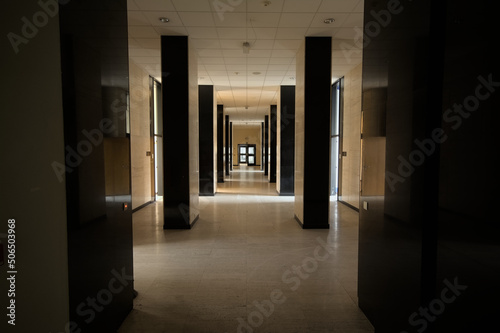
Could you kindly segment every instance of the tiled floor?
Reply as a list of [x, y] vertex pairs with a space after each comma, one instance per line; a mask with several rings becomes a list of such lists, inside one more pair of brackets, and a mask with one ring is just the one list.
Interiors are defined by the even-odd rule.
[[216, 197], [200, 197], [200, 218], [192, 230], [162, 230], [162, 202], [148, 206], [134, 214], [134, 250], [135, 288], [139, 293], [133, 310], [120, 328], [119, 333], [194, 332], [240, 333], [265, 332], [273, 333], [314, 332], [374, 332], [372, 327], [356, 304], [358, 217], [356, 212], [341, 204], [332, 203], [331, 226], [330, 230], [302, 230], [293, 217], [294, 198], [277, 196], [274, 184], [269, 184], [262, 172], [253, 172], [247, 169], [234, 171], [224, 184], [220, 184]]

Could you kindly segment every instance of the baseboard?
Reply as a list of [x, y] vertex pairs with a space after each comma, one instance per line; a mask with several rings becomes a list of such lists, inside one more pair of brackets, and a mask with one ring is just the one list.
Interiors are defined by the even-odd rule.
[[358, 212], [359, 214], [359, 208], [357, 208], [354, 206], [344, 201], [338, 200], [338, 202], [343, 204], [352, 209]]
[[147, 202], [132, 210], [132, 213], [134, 213], [143, 208], [155, 202], [156, 201], [151, 201]]

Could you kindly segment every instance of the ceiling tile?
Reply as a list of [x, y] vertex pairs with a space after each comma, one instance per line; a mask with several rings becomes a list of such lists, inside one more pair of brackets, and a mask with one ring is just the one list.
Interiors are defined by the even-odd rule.
[[269, 62], [269, 58], [248, 58], [247, 61], [248, 64], [251, 65], [267, 65]]
[[359, 52], [355, 52], [359, 50], [355, 49], [355, 51], [354, 51], [346, 49], [344, 50], [332, 50], [332, 57], [333, 59], [337, 58], [360, 58], [362, 57], [362, 53], [360, 49]]
[[347, 13], [351, 12], [355, 8], [358, 3], [359, 0], [354, 1], [352, 0], [323, 0], [318, 10], [320, 12], [340, 12]]
[[189, 35], [192, 39], [196, 38], [217, 39], [218, 37], [217, 31], [216, 28], [212, 28], [208, 27], [204, 28], [198, 27], [186, 27], [187, 31]]
[[242, 39], [242, 40], [246, 39], [247, 34], [247, 30], [244, 28], [217, 28], [216, 27], [219, 38], [224, 39]]
[[278, 28], [277, 31], [276, 35], [276, 39], [300, 39], [304, 38], [305, 34], [306, 34], [307, 28]]
[[199, 11], [207, 12], [211, 11], [211, 8], [209, 0], [171, 0], [171, 1], [175, 7], [176, 10], [180, 12], [183, 11], [190, 11], [201, 12]]
[[[278, 65], [287, 65], [284, 67], [286, 67], [290, 64], [293, 59], [294, 58], [289, 57], [283, 58], [280, 58], [274, 57], [270, 59], [269, 64]], [[283, 69], [286, 70], [287, 68]], [[281, 68], [280, 70], [282, 70]]]
[[296, 55], [297, 51], [295, 50], [273, 50], [271, 55], [274, 59], [274, 57], [280, 58], [293, 57]]
[[248, 13], [247, 18], [248, 16], [248, 27], [250, 28], [275, 27], [277, 26], [277, 22], [279, 22], [281, 14], [279, 13]]
[[284, 6], [283, 8], [283, 12], [298, 12], [302, 13], [309, 12], [316, 12], [321, 2], [321, 0], [306, 0], [308, 1], [300, 0], [285, 0]]
[[284, 40], [278, 39], [274, 41], [274, 46], [272, 47], [276, 50], [298, 50], [301, 45], [303, 41], [303, 39], [289, 40]]
[[[322, 28], [326, 29], [340, 27], [344, 24], [349, 15], [348, 13], [333, 13], [329, 12], [325, 13], [321, 12], [323, 13], [319, 13], [315, 14], [312, 22], [310, 26], [312, 28], [314, 27], [318, 28]], [[336, 20], [332, 23], [328, 24], [324, 23], [324, 19], [334, 18], [332, 19]]]
[[251, 49], [248, 55], [249, 58], [256, 58], [254, 57], [261, 58], [268, 58], [271, 56], [272, 52], [272, 50], [259, 50], [253, 49], [252, 51]]
[[[150, 25], [164, 27], [168, 28], [169, 27], [183, 26], [183, 24], [179, 16], [176, 12], [151, 11], [146, 11], [142, 12], [147, 19]], [[165, 17], [169, 19], [169, 23], [164, 23], [159, 20], [160, 17]]]
[[334, 36], [336, 38], [345, 39], [349, 39], [354, 40], [355, 38], [359, 38], [362, 33], [362, 30], [354, 28], [350, 27], [352, 28], [339, 28], [337, 32]]
[[158, 34], [153, 27], [149, 26], [132, 26], [128, 28], [129, 36], [130, 36], [134, 38], [153, 38], [158, 37]]
[[345, 27], [363, 27], [363, 23], [364, 17], [363, 13], [351, 13], [343, 23], [342, 26]]
[[128, 14], [128, 25], [131, 26], [139, 26], [146, 25], [146, 26], [150, 25], [150, 23], [146, 17], [143, 13], [144, 12], [136, 11], [129, 11]]
[[251, 50], [253, 49], [257, 50], [262, 49], [273, 49], [274, 41], [275, 40], [257, 40], [249, 43], [251, 43]]
[[243, 53], [243, 49], [224, 49], [223, 48], [222, 53], [225, 58], [234, 58], [238, 57], [245, 58], [245, 54]]
[[247, 65], [228, 65], [226, 64], [225, 66], [228, 72], [228, 75], [235, 71], [239, 72], [241, 71], [245, 71], [247, 69], [246, 66]]
[[198, 49], [198, 53], [199, 57], [222, 57], [222, 51], [219, 49]]
[[182, 27], [155, 27], [155, 31], [161, 36], [162, 35], [168, 35], [187, 36], [188, 34], [186, 28]]
[[307, 36], [331, 36], [333, 37], [340, 28], [309, 28], [306, 33]]
[[210, 0], [209, 2], [213, 13], [217, 13], [216, 14], [221, 17], [225, 17], [223, 16], [228, 13], [239, 12], [247, 12], [246, 5], [246, 1], [242, 0], [234, 0], [226, 1], [214, 0]]
[[137, 0], [136, 3], [140, 10], [149, 11], [147, 10], [154, 11], [175, 11], [175, 9], [170, 0]]
[[359, 0], [358, 4], [357, 5], [353, 10], [353, 12], [363, 13], [364, 11], [364, 0]]
[[250, 40], [251, 39], [261, 39], [265, 40], [270, 39], [274, 39], [276, 34], [277, 28], [252, 28], [248, 35]]
[[156, 38], [136, 38], [136, 41], [141, 47], [149, 49], [158, 49], [158, 51], [161, 47], [161, 41], [159, 37], [159, 36]]
[[242, 57], [238, 57], [240, 58], [225, 58], [223, 59], [223, 63], [227, 64], [240, 65], [244, 65], [248, 62], [246, 62], [246, 58]]
[[185, 27], [211, 27], [215, 26], [212, 14], [207, 12], [208, 13], [202, 12], [178, 12], [180, 18]]
[[221, 44], [219, 40], [217, 39], [197, 39], [191, 38], [191, 42], [192, 44], [195, 48], [214, 49], [219, 49], [221, 48]]
[[242, 50], [242, 41], [238, 39], [229, 39], [225, 40], [220, 40], [220, 47], [223, 49], [231, 49]]
[[244, 13], [226, 13], [222, 18], [214, 12], [213, 17], [216, 26], [225, 27], [246, 27], [246, 14]]
[[140, 8], [135, 4], [134, 0], [127, 0], [127, 7], [128, 11], [133, 11], [140, 10]]
[[310, 13], [283, 13], [279, 21], [279, 27], [288, 27], [292, 28], [309, 27], [311, 23], [314, 16], [314, 14]]
[[206, 65], [213, 64], [224, 64], [224, 59], [220, 58], [201, 58], [202, 63]]
[[269, 6], [264, 6], [264, 2], [262, 1], [247, 1], [248, 11], [251, 12], [263, 12], [268, 13], [277, 12], [281, 12], [283, 6], [284, 0], [272, 0]]

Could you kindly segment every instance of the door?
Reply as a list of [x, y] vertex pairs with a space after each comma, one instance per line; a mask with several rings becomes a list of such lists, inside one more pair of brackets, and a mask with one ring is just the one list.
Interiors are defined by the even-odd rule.
[[256, 163], [256, 145], [254, 144], [249, 144], [247, 147], [247, 157], [248, 165], [250, 166], [254, 166]]
[[245, 144], [238, 144], [238, 164], [243, 164], [247, 163], [247, 145]]

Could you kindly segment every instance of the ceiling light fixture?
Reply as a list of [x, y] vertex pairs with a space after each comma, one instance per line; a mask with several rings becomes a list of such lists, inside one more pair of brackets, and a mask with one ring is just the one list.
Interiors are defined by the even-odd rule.
[[248, 54], [250, 50], [250, 43], [248, 42], [244, 42], [243, 45], [243, 52], [244, 54]]
[[263, 3], [262, 3], [264, 7], [266, 7], [271, 5], [271, 1], [263, 1]]
[[254, 75], [259, 75], [262, 73], [257, 71], [252, 73]]
[[168, 23], [170, 20], [168, 18], [164, 17], [160, 17], [159, 20], [163, 23]]
[[336, 20], [333, 18], [328, 18], [324, 20], [325, 25], [326, 24], [330, 24], [334, 22]]

